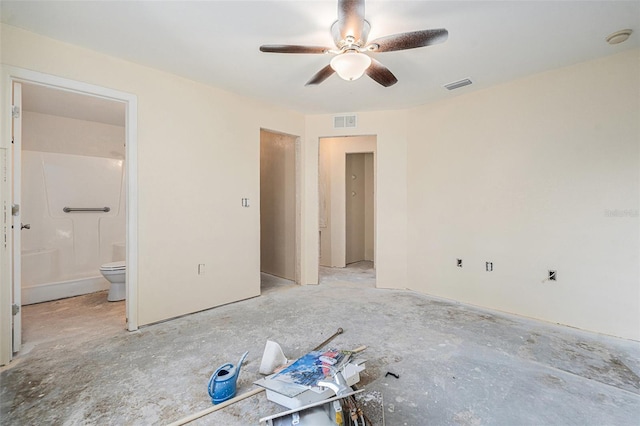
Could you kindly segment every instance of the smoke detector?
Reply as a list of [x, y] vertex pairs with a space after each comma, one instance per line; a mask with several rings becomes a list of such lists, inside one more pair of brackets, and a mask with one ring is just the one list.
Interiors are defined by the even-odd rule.
[[621, 43], [627, 40], [633, 31], [630, 29], [625, 29], [613, 33], [606, 37], [606, 41], [611, 45], [613, 45]]

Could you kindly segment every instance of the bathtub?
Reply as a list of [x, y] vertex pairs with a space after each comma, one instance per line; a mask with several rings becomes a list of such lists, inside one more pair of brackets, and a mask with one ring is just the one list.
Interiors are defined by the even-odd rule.
[[60, 275], [59, 260], [59, 250], [55, 248], [36, 248], [21, 251], [21, 278], [23, 287], [28, 287], [50, 282], [57, 280]]
[[35, 248], [21, 251], [21, 303], [25, 305], [85, 294], [109, 289], [109, 282], [96, 270], [95, 275], [71, 278], [62, 276], [60, 269], [60, 257], [59, 250], [55, 248]]

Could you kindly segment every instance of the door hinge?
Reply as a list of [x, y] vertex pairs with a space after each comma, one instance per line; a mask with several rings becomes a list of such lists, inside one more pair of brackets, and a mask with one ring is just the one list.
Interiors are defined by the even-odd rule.
[[18, 314], [20, 310], [20, 306], [16, 304], [13, 304], [12, 307], [12, 315], [14, 316]]
[[20, 107], [16, 105], [12, 105], [11, 111], [13, 119], [14, 118], [19, 118], [20, 116]]

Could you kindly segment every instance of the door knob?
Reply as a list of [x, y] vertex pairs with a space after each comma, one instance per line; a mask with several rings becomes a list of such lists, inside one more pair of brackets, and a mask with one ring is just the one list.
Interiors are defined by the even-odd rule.
[[30, 224], [21, 224], [21, 229], [30, 229]]

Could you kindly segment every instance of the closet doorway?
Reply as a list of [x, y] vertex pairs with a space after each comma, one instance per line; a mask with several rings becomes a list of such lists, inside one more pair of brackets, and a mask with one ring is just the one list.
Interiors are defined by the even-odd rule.
[[260, 134], [260, 225], [261, 273], [300, 283], [300, 263], [299, 259], [300, 235], [299, 168], [298, 164], [299, 152], [299, 140], [297, 136], [261, 129]]
[[347, 265], [363, 261], [374, 261], [374, 241], [373, 210], [374, 204], [373, 153], [347, 153], [346, 158], [346, 169], [345, 173], [346, 213], [345, 229], [346, 233], [346, 246], [345, 261]]

